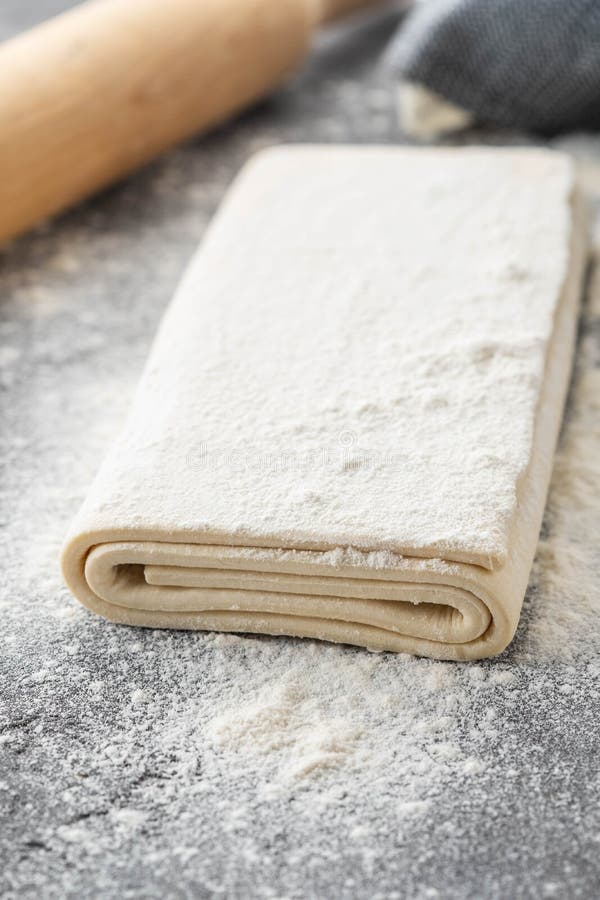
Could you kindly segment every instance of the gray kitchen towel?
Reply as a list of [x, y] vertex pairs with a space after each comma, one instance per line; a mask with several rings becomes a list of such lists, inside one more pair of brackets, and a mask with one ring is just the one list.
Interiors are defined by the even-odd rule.
[[600, 127], [600, 0], [428, 0], [412, 9], [388, 50], [388, 62], [402, 80], [401, 107], [404, 111], [408, 131], [424, 135], [457, 127], [473, 121], [549, 133], [573, 129], [595, 129]]

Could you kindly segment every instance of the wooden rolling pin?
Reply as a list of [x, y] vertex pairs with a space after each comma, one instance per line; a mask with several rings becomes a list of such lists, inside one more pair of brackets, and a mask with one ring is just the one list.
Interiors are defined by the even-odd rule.
[[48, 216], [67, 207], [140, 166], [170, 146], [221, 121], [263, 95], [299, 64], [309, 47], [312, 31], [320, 24], [362, 7], [374, 5], [377, 0], [92, 0], [0, 45], [0, 241], [14, 236]]

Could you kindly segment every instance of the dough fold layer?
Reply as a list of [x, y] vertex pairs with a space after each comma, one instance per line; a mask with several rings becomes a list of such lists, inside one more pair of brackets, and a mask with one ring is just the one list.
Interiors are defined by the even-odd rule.
[[100, 544], [88, 553], [84, 570], [88, 585], [104, 602], [127, 609], [133, 615], [160, 612], [165, 625], [172, 616], [189, 627], [268, 632], [302, 634], [308, 628], [312, 636], [338, 638], [345, 628], [351, 628], [354, 642], [378, 649], [403, 649], [403, 639], [413, 638], [464, 643], [480, 637], [490, 625], [491, 616], [485, 604], [470, 591], [454, 585], [407, 580], [401, 568], [380, 568], [372, 570], [359, 566], [327, 564], [327, 554], [308, 551], [294, 553], [287, 560], [255, 550], [218, 547], [145, 542]]
[[535, 150], [424, 150], [308, 147], [271, 150], [251, 162], [230, 194], [185, 277], [160, 330], [127, 425], [97, 477], [63, 549], [63, 570], [70, 589], [89, 608], [121, 624], [309, 637], [448, 659], [473, 659], [500, 653], [514, 635], [536, 546], [569, 376], [585, 253], [585, 221], [569, 161], [559, 154]]

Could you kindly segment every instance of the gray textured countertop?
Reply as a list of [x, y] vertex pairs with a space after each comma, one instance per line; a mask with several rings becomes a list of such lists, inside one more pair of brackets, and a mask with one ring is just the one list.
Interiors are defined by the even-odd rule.
[[[273, 98], [226, 128], [164, 157], [141, 174], [0, 252], [1, 522], [3, 536], [0, 647], [0, 895], [8, 898], [217, 897], [236, 898], [593, 898], [600, 894], [600, 769], [598, 757], [600, 702], [600, 562], [596, 548], [600, 527], [600, 369], [600, 293], [594, 273], [582, 318], [576, 373], [539, 552], [516, 641], [499, 660], [473, 665], [452, 665], [298, 641], [145, 631], [113, 626], [82, 610], [62, 585], [56, 561], [63, 534], [124, 415], [161, 314], [188, 258], [233, 174], [253, 150], [280, 141], [400, 142], [391, 88], [377, 62], [396, 19], [385, 14], [364, 25], [333, 32], [320, 41], [307, 68]], [[6, 36], [67, 4], [8, 0], [0, 10], [0, 36]], [[600, 141], [580, 136], [559, 142], [579, 156], [591, 197], [600, 193]], [[523, 141], [518, 135], [477, 133], [469, 140]]]

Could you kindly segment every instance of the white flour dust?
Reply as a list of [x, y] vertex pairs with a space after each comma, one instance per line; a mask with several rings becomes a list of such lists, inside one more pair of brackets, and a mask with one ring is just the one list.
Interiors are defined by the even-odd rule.
[[[230, 772], [256, 780], [258, 793], [263, 797], [301, 796], [304, 813], [320, 814], [337, 792], [344, 791], [385, 801], [391, 777], [397, 784], [392, 813], [400, 829], [402, 823], [427, 813], [441, 782], [449, 777], [461, 781], [481, 777], [492, 763], [487, 757], [486, 743], [496, 732], [498, 713], [493, 704], [494, 695], [506, 696], [515, 684], [510, 672], [502, 666], [489, 674], [482, 666], [459, 667], [448, 663], [347, 651], [342, 648], [305, 641], [293, 647], [228, 635], [213, 636], [214, 654], [241, 655], [251, 660], [263, 683], [255, 690], [242, 683], [229, 687], [226, 708], [214, 710], [205, 730], [209, 745]], [[472, 733], [466, 747], [462, 724], [462, 709], [473, 690], [489, 701], [478, 729]]]

